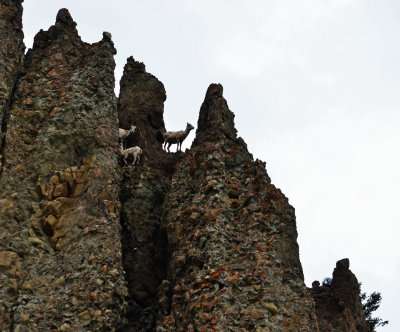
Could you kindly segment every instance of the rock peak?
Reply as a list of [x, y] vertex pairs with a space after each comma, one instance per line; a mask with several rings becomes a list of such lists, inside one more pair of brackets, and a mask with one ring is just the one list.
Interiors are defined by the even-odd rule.
[[198, 122], [198, 127], [196, 133], [196, 138], [193, 144], [195, 145], [205, 141], [223, 139], [236, 139], [236, 135], [237, 131], [234, 125], [234, 114], [230, 111], [227, 103], [223, 95], [223, 85], [213, 83], [208, 87], [204, 101], [201, 107]]
[[127, 58], [127, 62], [125, 66], [124, 67], [124, 74], [125, 72], [127, 73], [131, 71], [133, 71], [136, 73], [146, 73], [145, 63], [137, 61], [132, 57], [134, 56], [131, 56]]
[[58, 24], [68, 26], [75, 28], [77, 24], [73, 21], [72, 17], [69, 12], [68, 10], [69, 9], [63, 8], [59, 10], [59, 11], [56, 18], [56, 24]]
[[336, 269], [345, 271], [349, 270], [350, 263], [348, 258], [343, 258], [345, 259], [342, 259], [338, 261], [337, 261], [336, 265]]
[[333, 272], [331, 284], [324, 284], [320, 286], [318, 281], [313, 282], [312, 286], [309, 290], [314, 298], [317, 318], [318, 318], [319, 327], [321, 331], [334, 331], [363, 332], [370, 331], [366, 323], [359, 294], [359, 284], [357, 279], [349, 268], [350, 264], [348, 257], [338, 261]]

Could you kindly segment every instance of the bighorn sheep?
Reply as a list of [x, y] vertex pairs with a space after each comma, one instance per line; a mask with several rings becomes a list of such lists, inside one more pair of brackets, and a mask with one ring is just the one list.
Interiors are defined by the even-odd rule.
[[142, 149], [141, 148], [137, 146], [128, 148], [123, 150], [122, 143], [120, 147], [120, 152], [123, 157], [125, 164], [127, 164], [127, 159], [130, 155], [134, 158], [133, 159], [132, 165], [138, 164], [140, 160], [140, 157], [142, 153]]
[[126, 139], [132, 132], [132, 135], [135, 131], [137, 126], [131, 125], [131, 128], [127, 130], [120, 128], [119, 129], [119, 139], [123, 147], [126, 147]]
[[165, 151], [166, 147], [166, 146], [168, 142], [168, 152], [170, 152], [170, 146], [173, 144], [177, 144], [177, 152], [182, 150], [181, 149], [182, 143], [188, 135], [193, 128], [194, 130], [194, 128], [191, 124], [187, 123], [187, 127], [184, 131], [180, 131], [172, 132], [169, 131], [163, 134], [164, 140], [164, 145], [163, 147]]

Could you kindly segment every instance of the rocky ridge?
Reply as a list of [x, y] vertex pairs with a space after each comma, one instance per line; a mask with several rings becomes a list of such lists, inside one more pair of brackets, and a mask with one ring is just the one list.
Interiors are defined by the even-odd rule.
[[[310, 291], [305, 286], [298, 250], [294, 209], [280, 190], [273, 186], [262, 161], [254, 160], [234, 127], [234, 115], [229, 109], [220, 84], [210, 84], [200, 111], [196, 136], [191, 148], [184, 153], [166, 153], [161, 146], [165, 129], [163, 115], [166, 96], [163, 84], [146, 70], [145, 65], [129, 57], [120, 84], [120, 94], [117, 102], [114, 93], [114, 45], [108, 32], [99, 43], [87, 44], [80, 39], [75, 23], [66, 9], [59, 10], [55, 25], [35, 36], [33, 48], [23, 55], [21, 1], [2, 0], [0, 5], [2, 29], [0, 48], [1, 67], [0, 94], [3, 139], [0, 153], [4, 156], [0, 181], [0, 331], [7, 331], [298, 331], [366, 331], [360, 301], [353, 289], [357, 281], [345, 260], [339, 262], [334, 273], [332, 290], [315, 285]], [[124, 165], [119, 156], [118, 127], [128, 129], [132, 124], [138, 128], [127, 140], [128, 146], [140, 146], [144, 151], [139, 166]]]

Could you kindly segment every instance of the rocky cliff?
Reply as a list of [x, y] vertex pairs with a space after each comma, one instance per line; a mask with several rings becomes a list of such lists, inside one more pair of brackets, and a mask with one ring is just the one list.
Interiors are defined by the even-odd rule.
[[[102, 41], [92, 45], [82, 42], [68, 11], [64, 9], [58, 13], [56, 23], [47, 31], [40, 31], [35, 38], [33, 48], [27, 52], [16, 86], [8, 88], [13, 92], [4, 131], [3, 165], [0, 181], [0, 271], [1, 285], [0, 322], [2, 331], [44, 331], [53, 329], [74, 330], [105, 329], [117, 326], [123, 318], [125, 291], [121, 253], [119, 213], [119, 191], [121, 178], [117, 154], [117, 112], [114, 94], [114, 48], [109, 34], [105, 33]], [[2, 10], [8, 3], [2, 2]]]
[[369, 332], [370, 330], [366, 323], [362, 308], [360, 297], [360, 286], [356, 277], [349, 269], [350, 264], [348, 259], [342, 259], [336, 263], [336, 267], [333, 272], [333, 276], [330, 282], [321, 286], [318, 281], [314, 281], [311, 288], [309, 290], [315, 301], [315, 307], [320, 329], [323, 332], [341, 331], [356, 332]]
[[[166, 94], [163, 84], [146, 70], [144, 64], [128, 58], [120, 84], [119, 100], [114, 96], [114, 45], [108, 32], [99, 43], [87, 44], [80, 39], [75, 23], [66, 9], [59, 10], [55, 25], [37, 34], [32, 48], [24, 56], [21, 1], [1, 0], [0, 87], [1, 149], [2, 161], [0, 179], [0, 331], [9, 331], [365, 331], [359, 298], [349, 293], [356, 279], [348, 269], [348, 262], [337, 263], [332, 289], [327, 290], [316, 285], [309, 291], [305, 286], [299, 253], [294, 209], [280, 190], [273, 186], [262, 161], [253, 159], [244, 141], [238, 137], [234, 124], [234, 115], [229, 109], [220, 84], [210, 84], [201, 107], [195, 139], [189, 151], [169, 154], [161, 149], [165, 127], [163, 117]], [[118, 127], [128, 129], [133, 124], [138, 129], [126, 139], [128, 146], [140, 146], [144, 151], [138, 165], [124, 164], [119, 155]]]

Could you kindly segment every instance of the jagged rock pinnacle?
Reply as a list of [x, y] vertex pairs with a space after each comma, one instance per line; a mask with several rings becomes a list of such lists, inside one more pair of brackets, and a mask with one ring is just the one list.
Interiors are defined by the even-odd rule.
[[309, 290], [311, 294], [314, 298], [317, 318], [319, 323], [319, 327], [321, 331], [329, 331], [333, 330], [337, 331], [360, 332], [368, 332], [369, 329], [366, 323], [359, 294], [359, 284], [357, 279], [349, 268], [350, 264], [348, 257], [337, 261], [331, 284], [324, 284], [320, 286], [318, 281], [313, 282], [312, 286]]
[[103, 32], [103, 40], [107, 41], [111, 41], [112, 40], [112, 36], [111, 33], [107, 32]]
[[56, 24], [59, 24], [73, 27], [75, 28], [77, 24], [73, 20], [68, 10], [69, 9], [63, 8], [59, 10], [59, 11], [56, 18]]
[[136, 72], [137, 73], [145, 73], [146, 71], [145, 64], [142, 62], [137, 61], [132, 57], [134, 56], [129, 56], [131, 57], [127, 58], [127, 62], [125, 66], [124, 67], [124, 74], [129, 72], [132, 71]]
[[63, 42], [65, 42], [64, 36], [67, 35], [72, 36], [73, 39], [77, 39], [80, 43], [81, 41], [76, 28], [76, 22], [74, 22], [68, 10], [64, 8], [60, 9], [56, 17], [56, 21], [55, 25], [51, 26], [48, 31], [41, 30], [35, 35], [34, 40], [33, 49], [42, 49], [48, 47], [53, 41], [57, 39], [61, 36], [63, 36]]
[[338, 261], [337, 261], [336, 265], [336, 269], [344, 271], [348, 271], [349, 269], [350, 263], [348, 258], [343, 258], [345, 259], [342, 259]]
[[236, 135], [237, 131], [234, 125], [234, 114], [229, 109], [226, 101], [223, 96], [223, 88], [221, 84], [211, 84], [208, 89], [203, 103], [201, 107], [198, 122], [198, 127], [196, 133], [196, 138], [194, 144], [195, 145], [205, 141], [218, 139], [218, 137], [226, 139], [236, 139]]
[[164, 109], [164, 103], [166, 99], [166, 92], [163, 84], [154, 76], [146, 71], [145, 66], [142, 62], [138, 62], [132, 56], [127, 58], [127, 62], [124, 68], [124, 73], [120, 82], [120, 94], [118, 104], [119, 127], [126, 129], [133, 125], [137, 126], [137, 130], [135, 135], [130, 135], [127, 140], [128, 146], [140, 146], [143, 150], [143, 160], [147, 160], [150, 162], [156, 162], [165, 159], [165, 155], [162, 149], [161, 145], [163, 141], [162, 133], [166, 131], [163, 117]]

